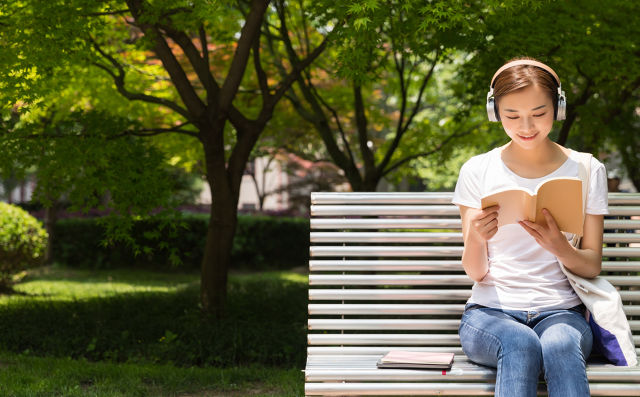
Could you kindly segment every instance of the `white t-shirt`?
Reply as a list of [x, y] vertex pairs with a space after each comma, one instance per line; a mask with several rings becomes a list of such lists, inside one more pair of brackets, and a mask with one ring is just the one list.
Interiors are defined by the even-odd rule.
[[[489, 273], [479, 282], [475, 282], [468, 303], [475, 303], [490, 307], [514, 310], [533, 310], [537, 311], [570, 308], [581, 303], [558, 264], [556, 257], [542, 247], [518, 223], [501, 226], [495, 235], [487, 241]], [[533, 191], [538, 184], [547, 178], [565, 176], [578, 177], [578, 161], [577, 152], [570, 150], [569, 158], [556, 170], [540, 178], [524, 178], [516, 174], [505, 165], [501, 158], [501, 148], [499, 147], [485, 153], [472, 157], [461, 167], [452, 203], [481, 209], [481, 198], [486, 192], [509, 187], [524, 187]], [[607, 179], [605, 166], [592, 156], [590, 184], [586, 208], [586, 213], [595, 215], [608, 214]], [[572, 239], [572, 234], [563, 232], [568, 239]]]

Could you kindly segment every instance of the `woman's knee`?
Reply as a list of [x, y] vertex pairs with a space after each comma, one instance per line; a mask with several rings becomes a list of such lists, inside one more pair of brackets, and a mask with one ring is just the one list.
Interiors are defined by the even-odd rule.
[[461, 343], [464, 353], [473, 361], [487, 365], [496, 366], [499, 358], [511, 353], [515, 353], [528, 357], [537, 362], [542, 354], [539, 338], [530, 328], [514, 320], [503, 313], [482, 312], [478, 310], [474, 310], [463, 316], [459, 331]]
[[585, 358], [590, 354], [592, 347], [592, 333], [588, 323], [572, 321], [568, 322], [562, 322], [558, 321], [547, 326], [539, 333], [543, 351], [546, 355], [550, 354], [568, 357], [573, 353], [581, 352]]

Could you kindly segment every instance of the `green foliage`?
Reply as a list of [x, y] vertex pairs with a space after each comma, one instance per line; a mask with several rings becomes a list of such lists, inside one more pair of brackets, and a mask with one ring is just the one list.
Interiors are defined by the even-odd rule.
[[0, 288], [5, 289], [11, 286], [11, 276], [18, 271], [41, 264], [46, 250], [48, 237], [40, 222], [28, 213], [20, 208], [0, 201]]
[[[159, 232], [160, 224], [166, 220], [142, 220], [133, 223], [130, 234], [140, 247], [146, 247], [138, 255], [127, 245], [122, 243], [107, 247], [102, 244], [106, 231], [99, 219], [92, 218], [62, 219], [58, 221], [54, 230], [56, 238], [53, 248], [54, 261], [79, 267], [98, 268], [133, 267], [164, 269], [172, 268], [178, 263], [189, 269], [200, 269], [208, 222], [208, 215], [185, 215], [176, 233]], [[281, 269], [304, 265], [308, 262], [309, 220], [305, 219], [239, 215], [237, 229], [231, 256], [231, 267], [238, 269]]]
[[[204, 316], [195, 304], [198, 299], [197, 275], [191, 276], [196, 285], [166, 293], [152, 292], [123, 293], [110, 296], [77, 296], [74, 285], [91, 284], [81, 273], [77, 275], [70, 269], [53, 270], [51, 274], [34, 278], [49, 282], [48, 291], [56, 291], [63, 296], [49, 292], [49, 297], [22, 296], [0, 301], [0, 350], [41, 356], [83, 358], [94, 361], [171, 363], [181, 366], [216, 366], [227, 367], [256, 364], [300, 368], [304, 365], [305, 353], [307, 282], [306, 277], [290, 278], [287, 273], [259, 274], [247, 277], [231, 277], [227, 306], [228, 316], [223, 321]], [[129, 284], [133, 287], [155, 284], [160, 280], [167, 286], [175, 284], [176, 275], [139, 272], [135, 278], [104, 271], [92, 274], [114, 285]], [[32, 291], [28, 282], [21, 285], [21, 290], [28, 293], [41, 293], [43, 287]], [[66, 289], [57, 288], [54, 284], [72, 281]]]
[[[519, 9], [509, 11], [499, 9], [485, 16], [482, 34], [462, 43], [461, 49], [468, 53], [467, 61], [461, 65], [455, 78], [459, 83], [461, 98], [471, 98], [461, 102], [464, 109], [475, 108], [479, 114], [485, 113], [486, 92], [493, 73], [508, 59], [518, 56], [531, 56], [551, 66], [559, 76], [567, 98], [568, 110], [567, 120], [555, 124], [551, 137], [559, 140], [561, 131], [568, 133], [565, 146], [599, 155], [605, 150], [618, 150], [626, 164], [629, 175], [635, 175], [640, 165], [638, 130], [640, 119], [636, 109], [639, 99], [640, 76], [639, 49], [640, 26], [634, 21], [640, 10], [640, 3], [621, 0], [609, 1], [604, 8], [602, 2], [589, 0], [577, 2], [551, 1], [535, 10]], [[494, 122], [495, 133], [505, 136], [500, 125]]]

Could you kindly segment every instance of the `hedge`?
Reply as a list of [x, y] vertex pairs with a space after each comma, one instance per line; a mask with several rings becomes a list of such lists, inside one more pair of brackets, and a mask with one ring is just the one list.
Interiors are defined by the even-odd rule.
[[[71, 266], [90, 268], [102, 268], [133, 267], [167, 269], [173, 267], [170, 261], [170, 249], [175, 248], [181, 261], [183, 269], [200, 269], [208, 223], [208, 216], [203, 214], [184, 215], [186, 228], [173, 237], [165, 235], [156, 240], [152, 237], [158, 225], [157, 221], [137, 221], [133, 228], [132, 235], [140, 245], [150, 248], [150, 252], [134, 255], [133, 250], [124, 243], [106, 247], [102, 244], [105, 234], [105, 228], [99, 223], [97, 218], [74, 218], [62, 219], [57, 222], [54, 229], [53, 260]], [[239, 269], [284, 269], [308, 264], [309, 219], [304, 218], [294, 218], [252, 215], [239, 215], [232, 253], [231, 267]]]

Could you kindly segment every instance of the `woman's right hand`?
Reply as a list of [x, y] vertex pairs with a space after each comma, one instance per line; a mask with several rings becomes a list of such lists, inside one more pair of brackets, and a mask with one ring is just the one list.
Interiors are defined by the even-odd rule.
[[469, 208], [465, 215], [469, 217], [469, 229], [470, 237], [486, 241], [492, 238], [498, 232], [498, 219], [497, 221], [499, 206], [497, 205], [496, 205], [482, 209]]

